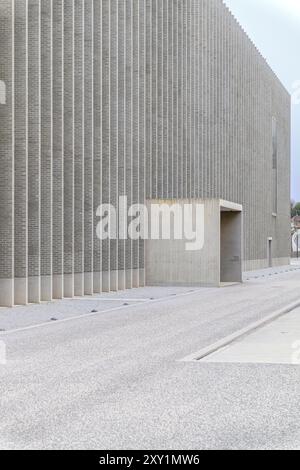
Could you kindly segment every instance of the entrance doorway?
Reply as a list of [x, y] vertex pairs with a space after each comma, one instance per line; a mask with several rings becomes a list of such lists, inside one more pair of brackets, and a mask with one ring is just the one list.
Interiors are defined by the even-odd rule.
[[226, 283], [238, 283], [242, 282], [242, 212], [228, 209], [221, 207], [221, 215], [220, 213], [221, 221], [221, 229], [220, 233], [221, 239], [220, 253], [221, 257], [220, 264], [220, 280], [221, 284]]
[[270, 269], [273, 265], [273, 261], [272, 248], [272, 243], [273, 239], [271, 238], [269, 238], [268, 241], [268, 262]]

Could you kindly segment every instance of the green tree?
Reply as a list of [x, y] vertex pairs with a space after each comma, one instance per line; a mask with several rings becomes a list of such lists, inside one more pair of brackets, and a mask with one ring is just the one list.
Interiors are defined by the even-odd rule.
[[291, 216], [293, 217], [297, 215], [299, 215], [300, 217], [300, 202], [296, 203], [292, 203], [291, 206]]

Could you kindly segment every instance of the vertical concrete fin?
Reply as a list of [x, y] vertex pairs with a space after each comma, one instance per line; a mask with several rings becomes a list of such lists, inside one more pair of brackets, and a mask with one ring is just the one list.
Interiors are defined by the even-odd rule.
[[41, 166], [41, 151], [40, 143], [41, 139], [40, 118], [40, 88], [41, 84], [40, 77], [40, 33], [41, 15], [40, 0], [28, 0], [28, 135], [28, 240], [28, 300], [31, 304], [40, 302], [40, 232], [41, 228], [40, 223], [40, 194]]
[[15, 281], [14, 292], [14, 303], [23, 305], [27, 303], [28, 295], [27, 283], [28, 279], [28, 96], [28, 74], [29, 70], [28, 63], [28, 22], [29, 18], [28, 13], [28, 0], [15, 1], [15, 35], [14, 39], [15, 43], [14, 60], [14, 140], [14, 195], [14, 273]]
[[[139, 15], [138, 19], [139, 23], [139, 96], [139, 147], [138, 151], [139, 157], [139, 173], [138, 177], [139, 181], [138, 202], [143, 205], [145, 198], [145, 185], [146, 177], [145, 179], [146, 157], [146, 131], [145, 122], [146, 96], [145, 92], [146, 76], [146, 1], [144, 0], [139, 3]], [[145, 248], [144, 240], [138, 240], [138, 257], [139, 255], [138, 264], [138, 270], [139, 274], [138, 283], [138, 287], [145, 285], [145, 272], [144, 268]]]
[[71, 298], [74, 296], [74, 0], [64, 0], [63, 4], [64, 8], [63, 12], [64, 35], [63, 48], [64, 77], [63, 82], [63, 101], [64, 123], [63, 127], [64, 171], [64, 296]]
[[[136, 205], [139, 201], [139, 187], [140, 183], [139, 178], [139, 172], [141, 155], [139, 153], [140, 131], [140, 120], [139, 97], [139, 91], [140, 75], [139, 71], [140, 63], [139, 53], [140, 49], [139, 34], [140, 29], [139, 18], [139, 6], [140, 2], [137, 0], [133, 0], [132, 5], [132, 24], [133, 28], [132, 39], [132, 48], [133, 46], [132, 55], [133, 64], [132, 83], [133, 90], [132, 101], [132, 204]], [[132, 240], [132, 287], [139, 287], [139, 244], [138, 240]]]
[[74, 220], [75, 224], [74, 239], [74, 294], [80, 296], [84, 294], [84, 153], [84, 59], [84, 0], [75, 0], [75, 32], [74, 45], [75, 49], [74, 60], [75, 75], [74, 80], [74, 140], [74, 182], [75, 186], [74, 205]]
[[[110, 101], [109, 105], [110, 109], [110, 153], [109, 157], [110, 165], [109, 171], [110, 191], [109, 200], [114, 209], [118, 210], [118, 102], [119, 98], [118, 91], [118, 4], [118, 0], [110, 0], [109, 25], [110, 63], [110, 81], [109, 85], [110, 89]], [[110, 272], [110, 290], [114, 291], [118, 291], [118, 244], [117, 239], [113, 237], [110, 241], [110, 264], [109, 268]]]
[[[126, 41], [125, 18], [126, 9], [125, 8], [125, 2], [121, 0], [118, 3], [118, 93], [120, 98], [118, 102], [118, 192], [121, 197], [126, 196], [126, 164], [125, 131], [126, 122], [125, 91], [126, 63]], [[118, 289], [123, 291], [126, 287], [125, 270], [125, 240], [121, 238], [118, 242]], [[119, 226], [121, 230], [124, 225], [121, 219]], [[127, 210], [123, 203], [121, 210], [122, 209]]]
[[53, 94], [52, 83], [52, 39], [53, 17], [52, 0], [41, 0], [41, 99], [41, 300], [46, 301], [52, 300], [52, 235], [53, 231], [52, 222], [52, 192], [53, 188], [52, 163], [53, 130], [52, 107]]
[[93, 234], [94, 227], [93, 202], [93, 181], [94, 129], [93, 125], [94, 119], [93, 98], [94, 94], [93, 85], [94, 81], [93, 76], [93, 60], [94, 24], [93, 20], [94, 10], [93, 5], [95, 0], [85, 0], [84, 5], [84, 260], [85, 268], [84, 291], [87, 296], [93, 294], [93, 243], [94, 239]]
[[94, 222], [93, 237], [93, 289], [94, 293], [101, 293], [102, 289], [102, 264], [101, 241], [97, 236], [96, 227], [99, 220], [97, 216], [97, 210], [101, 202], [102, 178], [101, 174], [102, 166], [102, 136], [101, 132], [102, 128], [101, 123], [101, 108], [102, 104], [101, 81], [102, 73], [101, 50], [101, 31], [102, 27], [101, 16], [101, 2], [97, 1], [94, 1], [93, 22], [94, 33], [93, 40], [93, 73], [94, 79], [93, 90], [94, 96], [93, 100], [94, 114], [94, 134], [93, 132], [94, 146], [93, 175], [93, 218]]
[[53, 183], [54, 187], [53, 196], [53, 289], [53, 298], [60, 299], [64, 297], [64, 150], [63, 146], [64, 142], [64, 120], [63, 111], [64, 107], [63, 96], [64, 64], [64, 58], [63, 49], [64, 45], [63, 6], [63, 0], [53, 0], [53, 29], [52, 33], [53, 37], [53, 137], [53, 176]]
[[[126, 120], [126, 126], [125, 130], [126, 142], [125, 146], [126, 150], [126, 193], [128, 201], [128, 208], [133, 204], [133, 174], [132, 170], [133, 160], [133, 86], [132, 82], [133, 76], [133, 2], [129, 0], [126, 0], [126, 13], [125, 17], [126, 21], [126, 61], [125, 94]], [[133, 284], [132, 275], [132, 240], [128, 238], [126, 241], [126, 262], [125, 266], [126, 272], [126, 288], [132, 288]]]
[[14, 54], [15, 50], [14, 43], [14, 31], [15, 27], [14, 8], [14, 0], [3, 0], [0, 5], [0, 34], [1, 54], [2, 58], [0, 68], [0, 80], [5, 83], [6, 93], [6, 99], [5, 104], [0, 104], [0, 163], [1, 167], [0, 178], [0, 289], [0, 305], [5, 306], [12, 306], [14, 302], [14, 191]]
[[[102, 8], [102, 92], [102, 203], [105, 205], [110, 204], [110, 96], [110, 14], [110, 0], [104, 0], [101, 2]], [[110, 290], [110, 239], [102, 240], [102, 290], [106, 292]], [[106, 212], [103, 216], [107, 216]]]

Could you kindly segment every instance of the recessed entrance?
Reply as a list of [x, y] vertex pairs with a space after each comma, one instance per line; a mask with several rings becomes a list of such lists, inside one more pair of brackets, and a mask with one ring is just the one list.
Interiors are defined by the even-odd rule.
[[[185, 206], [192, 207], [194, 212], [199, 206], [201, 210], [200, 224], [196, 224], [194, 219], [189, 212], [177, 223], [184, 224], [186, 229], [189, 224], [198, 235], [197, 237], [203, 241], [198, 248], [191, 250], [187, 243], [186, 232], [182, 239], [173, 237], [169, 239], [154, 238], [150, 237], [146, 242], [145, 257], [146, 280], [147, 286], [193, 286], [218, 287], [242, 282], [242, 215], [243, 207], [238, 204], [223, 200], [217, 199], [162, 200], [148, 200], [148, 212], [151, 216], [151, 205], [162, 205], [168, 209], [167, 214], [175, 213], [174, 205], [184, 210]], [[149, 225], [150, 231], [155, 220], [151, 219]]]
[[220, 219], [220, 263], [220, 280], [221, 284], [228, 283], [242, 282], [242, 210], [235, 210], [229, 207], [221, 206]]
[[269, 238], [268, 241], [268, 262], [270, 269], [273, 265], [273, 261], [272, 248], [272, 238]]

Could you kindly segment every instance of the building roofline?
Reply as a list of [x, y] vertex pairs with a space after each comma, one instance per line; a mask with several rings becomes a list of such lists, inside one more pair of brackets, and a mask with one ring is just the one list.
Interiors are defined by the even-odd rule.
[[267, 57], [264, 57], [262, 53], [256, 45], [253, 40], [241, 24], [235, 15], [225, 2], [225, 0], [220, 0], [221, 4], [222, 3], [236, 23], [242, 32], [248, 40], [250, 44], [255, 50], [258, 54], [264, 63], [268, 68], [270, 72], [276, 79], [284, 91], [286, 92], [290, 99], [291, 99], [291, 94], [271, 66], [266, 58]]

